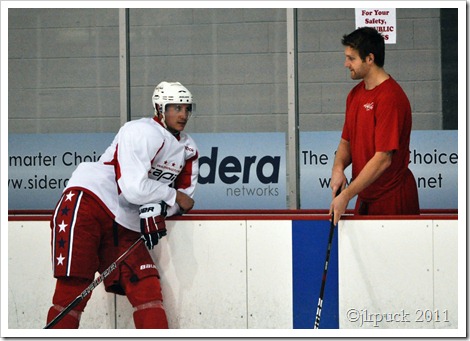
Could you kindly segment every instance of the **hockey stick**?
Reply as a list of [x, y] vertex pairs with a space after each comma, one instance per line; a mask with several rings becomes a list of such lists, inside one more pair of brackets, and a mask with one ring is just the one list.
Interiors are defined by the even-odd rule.
[[[332, 245], [335, 226], [334, 221], [334, 213], [332, 213], [331, 218], [330, 228], [326, 256], [320, 292], [317, 306], [316, 317], [314, 325], [314, 329], [319, 329], [324, 294], [324, 290], [325, 288], [327, 275], [330, 256], [331, 249]], [[336, 197], [340, 193], [341, 189], [336, 192]]]
[[142, 236], [137, 240], [120, 256], [106, 269], [80, 294], [66, 307], [51, 321], [43, 328], [48, 329], [53, 327], [55, 325], [67, 314], [83, 300], [87, 296], [107, 277], [114, 271], [117, 267], [135, 248], [139, 243], [144, 240]]

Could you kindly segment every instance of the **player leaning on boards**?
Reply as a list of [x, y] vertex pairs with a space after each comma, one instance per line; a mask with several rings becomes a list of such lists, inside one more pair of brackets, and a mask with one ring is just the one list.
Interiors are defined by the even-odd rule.
[[[81, 163], [74, 172], [58, 203], [51, 221], [52, 235], [52, 256], [54, 275], [57, 279], [55, 291], [47, 318], [48, 323], [75, 298], [92, 283], [96, 271], [102, 272], [141, 236], [145, 239], [104, 281], [106, 291], [126, 295], [134, 309], [133, 317], [136, 328], [169, 328], [164, 308], [158, 272], [149, 252], [166, 233], [165, 217], [185, 213], [194, 206], [193, 196], [198, 176], [198, 152], [196, 144], [190, 136], [183, 132], [194, 107], [192, 95], [187, 88], [177, 82], [162, 82], [155, 88], [152, 99], [155, 112], [154, 118], [143, 118], [129, 122], [122, 126], [111, 144], [98, 161]], [[54, 328], [78, 328], [81, 315], [91, 295], [90, 294], [56, 324]]]
[[[418, 194], [415, 178], [409, 168], [409, 148], [412, 120], [410, 102], [400, 86], [384, 69], [385, 45], [383, 36], [373, 28], [363, 27], [343, 37], [342, 43], [345, 47], [345, 67], [349, 68], [351, 78], [355, 80], [363, 79], [350, 92], [347, 98], [345, 120], [332, 171], [331, 184], [333, 199], [330, 206], [330, 216], [333, 212], [335, 225], [346, 209], [349, 202], [354, 196], [358, 195], [354, 214], [365, 215], [379, 215], [420, 214]], [[346, 188], [346, 178], [343, 170], [352, 163], [352, 182]], [[340, 187], [342, 191], [338, 196], [334, 195]]]

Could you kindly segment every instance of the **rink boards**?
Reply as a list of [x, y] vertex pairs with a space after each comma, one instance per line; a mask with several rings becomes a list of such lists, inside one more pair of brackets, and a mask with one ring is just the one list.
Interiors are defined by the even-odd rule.
[[[233, 329], [300, 330], [308, 335], [315, 335], [313, 328], [324, 267], [330, 224], [325, 215], [251, 215], [196, 215], [168, 221], [168, 235], [161, 241], [152, 254], [160, 272], [165, 305], [171, 329]], [[457, 215], [452, 216], [404, 217], [396, 219], [342, 220], [335, 231], [324, 296], [320, 329], [458, 329], [458, 241], [462, 234], [458, 230]], [[8, 232], [8, 327], [15, 336], [15, 329], [43, 328], [53, 291], [54, 282], [51, 277], [50, 242], [50, 229], [47, 221], [10, 218]], [[82, 318], [81, 327], [93, 329], [133, 329], [132, 308], [125, 297], [107, 294], [100, 285], [95, 290]]]

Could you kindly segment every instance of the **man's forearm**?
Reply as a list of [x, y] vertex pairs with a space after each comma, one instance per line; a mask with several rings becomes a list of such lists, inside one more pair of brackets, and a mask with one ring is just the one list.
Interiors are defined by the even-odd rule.
[[359, 174], [349, 185], [343, 192], [346, 195], [351, 199], [356, 195], [365, 189], [378, 179], [390, 165], [391, 163], [393, 152], [377, 152], [372, 159], [371, 158]]
[[351, 158], [350, 151], [349, 142], [343, 139], [341, 139], [336, 152], [335, 157], [335, 158], [332, 170], [333, 172], [338, 171], [339, 171], [343, 172], [345, 168], [347, 168], [351, 163]]

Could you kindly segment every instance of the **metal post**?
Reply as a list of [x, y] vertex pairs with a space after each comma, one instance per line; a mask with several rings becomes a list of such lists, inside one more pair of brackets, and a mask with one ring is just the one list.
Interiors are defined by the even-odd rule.
[[287, 167], [287, 175], [288, 205], [290, 209], [300, 209], [300, 193], [299, 149], [299, 112], [298, 89], [298, 56], [297, 33], [297, 9], [286, 9], [287, 19], [287, 47], [288, 89], [288, 114]]
[[119, 54], [120, 76], [120, 123], [122, 125], [131, 119], [130, 106], [130, 77], [129, 32], [129, 9], [119, 9]]

